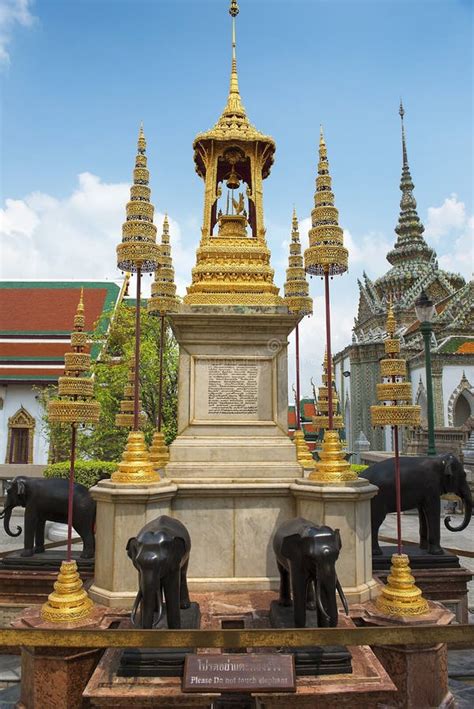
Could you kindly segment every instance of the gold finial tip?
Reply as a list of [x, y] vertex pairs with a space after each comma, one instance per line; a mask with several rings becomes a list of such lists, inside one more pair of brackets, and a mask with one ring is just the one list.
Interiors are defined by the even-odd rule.
[[79, 302], [77, 307], [77, 311], [78, 313], [84, 311], [83, 292], [84, 291], [83, 287], [81, 287], [80, 294]]
[[399, 114], [403, 121], [403, 118], [405, 113], [401, 97], [400, 99]]
[[230, 8], [229, 9], [229, 13], [233, 18], [237, 16], [239, 13], [239, 9], [238, 5], [237, 0], [231, 0]]

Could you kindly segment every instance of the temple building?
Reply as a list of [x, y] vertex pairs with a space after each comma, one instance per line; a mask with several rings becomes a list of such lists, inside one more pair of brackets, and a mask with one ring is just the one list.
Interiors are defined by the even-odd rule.
[[[40, 400], [40, 388], [56, 383], [64, 371], [64, 354], [70, 347], [70, 325], [75, 313], [82, 287], [86, 311], [86, 330], [91, 332], [102, 314], [113, 312], [125, 292], [114, 282], [72, 281], [50, 281], [0, 281], [0, 478], [26, 473], [24, 467], [20, 470], [12, 466], [41, 465], [47, 464], [49, 444], [42, 429], [42, 421], [44, 414]], [[94, 359], [98, 354], [99, 348], [96, 344], [90, 353]], [[101, 323], [106, 330], [107, 324], [105, 319]]]
[[391, 450], [390, 430], [372, 429], [369, 409], [371, 402], [375, 401], [379, 361], [383, 355], [383, 335], [388, 303], [392, 301], [402, 344], [402, 352], [407, 361], [415, 402], [422, 406], [422, 427], [426, 425], [426, 385], [423, 340], [415, 312], [415, 302], [423, 289], [436, 307], [431, 345], [433, 392], [435, 412], [435, 428], [461, 427], [474, 415], [474, 344], [473, 281], [466, 283], [461, 275], [447, 272], [439, 268], [436, 254], [423, 237], [424, 227], [418, 215], [413, 182], [409, 168], [403, 119], [404, 111], [401, 103], [400, 112], [402, 124], [402, 163], [400, 215], [395, 231], [397, 238], [393, 248], [386, 255], [391, 268], [374, 282], [364, 273], [362, 283], [359, 279], [359, 303], [353, 331], [352, 343], [334, 356], [336, 380], [350, 449], [362, 432], [369, 439], [372, 450]]

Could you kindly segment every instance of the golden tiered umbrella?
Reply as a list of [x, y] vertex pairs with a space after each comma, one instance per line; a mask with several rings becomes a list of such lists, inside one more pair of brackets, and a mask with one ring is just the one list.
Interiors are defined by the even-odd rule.
[[130, 200], [126, 206], [126, 219], [122, 228], [122, 241], [117, 247], [117, 265], [120, 270], [136, 273], [137, 284], [136, 289], [136, 311], [133, 398], [133, 428], [130, 432], [121, 463], [111, 477], [112, 482], [134, 484], [152, 483], [159, 481], [159, 476], [154, 469], [147, 449], [143, 432], [139, 430], [140, 418], [139, 390], [140, 341], [141, 277], [143, 272], [154, 272], [159, 264], [159, 247], [156, 243], [156, 227], [153, 222], [154, 206], [150, 203], [149, 172], [147, 168], [146, 143], [143, 127], [140, 127], [135, 165], [133, 176], [134, 183], [131, 187]]
[[[334, 196], [331, 186], [325, 139], [321, 128], [319, 151], [318, 175], [316, 179], [315, 206], [312, 212], [312, 227], [309, 232], [309, 246], [304, 255], [306, 272], [324, 277], [325, 287], [326, 349], [328, 363], [332, 364], [329, 278], [335, 275], [344, 273], [348, 266], [348, 252], [343, 243], [343, 232], [338, 222], [338, 211], [334, 205]], [[319, 456], [320, 460], [316, 463], [314, 472], [309, 475], [310, 479], [325, 483], [349, 481], [357, 479], [357, 474], [353, 472], [344, 455], [338, 431], [334, 425], [333, 404], [332, 368], [328, 365], [327, 374], [328, 412], [328, 424]]]
[[286, 271], [286, 280], [284, 286], [284, 299], [289, 311], [298, 318], [295, 329], [296, 386], [295, 398], [296, 420], [296, 429], [294, 435], [294, 440], [297, 450], [298, 461], [306, 469], [314, 467], [314, 462], [305, 440], [301, 425], [300, 406], [300, 368], [299, 345], [299, 321], [307, 315], [311, 315], [313, 311], [313, 302], [309, 294], [309, 289], [304, 268], [298, 226], [298, 219], [294, 208], [293, 212], [291, 240], [289, 250], [288, 267]]
[[380, 361], [380, 370], [383, 382], [377, 385], [377, 398], [384, 404], [371, 406], [372, 426], [392, 425], [394, 437], [394, 450], [397, 526], [397, 553], [392, 556], [391, 572], [376, 603], [379, 610], [388, 615], [412, 616], [421, 615], [428, 611], [428, 605], [419, 588], [415, 586], [411, 573], [408, 556], [402, 553], [401, 516], [401, 495], [398, 430], [399, 426], [420, 426], [420, 406], [411, 404], [412, 396], [411, 382], [404, 382], [407, 369], [405, 360], [400, 357], [400, 340], [395, 336], [396, 322], [392, 306], [390, 302], [386, 324], [387, 337], [384, 342], [386, 357]]
[[83, 331], [85, 324], [83, 294], [82, 290], [74, 321], [74, 330], [71, 334], [72, 351], [65, 354], [65, 374], [59, 378], [58, 385], [59, 398], [49, 402], [47, 412], [50, 423], [65, 423], [71, 425], [71, 439], [68, 507], [67, 560], [62, 562], [54, 589], [41, 609], [41, 617], [48, 622], [77, 622], [89, 617], [94, 605], [84, 589], [77, 568], [76, 561], [72, 559], [72, 538], [74, 475], [77, 425], [83, 423], [97, 423], [100, 415], [100, 405], [93, 398], [93, 382], [90, 376], [90, 355], [86, 350], [88, 343], [87, 333]]
[[154, 282], [151, 287], [151, 297], [148, 302], [148, 313], [160, 316], [160, 337], [158, 410], [156, 426], [150, 450], [150, 456], [156, 470], [163, 468], [169, 460], [169, 454], [162, 431], [163, 383], [163, 360], [165, 340], [166, 320], [166, 315], [171, 312], [176, 312], [179, 305], [179, 299], [176, 294], [176, 285], [174, 279], [174, 270], [172, 262], [168, 217], [165, 215], [161, 240], [159, 268], [156, 272]]

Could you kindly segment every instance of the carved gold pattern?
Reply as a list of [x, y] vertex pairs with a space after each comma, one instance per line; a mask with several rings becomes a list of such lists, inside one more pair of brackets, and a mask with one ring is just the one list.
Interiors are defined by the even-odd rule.
[[146, 154], [146, 142], [142, 126], [140, 128], [135, 165], [133, 172], [133, 179], [134, 183], [130, 191], [130, 200], [126, 206], [126, 220], [122, 227], [122, 242], [116, 247], [117, 257], [117, 267], [123, 271], [135, 272], [139, 269], [143, 272], [154, 272], [158, 266], [160, 249], [156, 242], [156, 228], [153, 222], [154, 207], [150, 202], [150, 191], [148, 186], [149, 178], [149, 172], [146, 167], [147, 161]]
[[404, 554], [393, 554], [391, 561], [391, 572], [387, 579], [387, 584], [383, 586], [381, 593], [376, 600], [376, 605], [379, 611], [387, 615], [392, 616], [412, 617], [423, 615], [429, 611], [428, 603], [422, 596], [422, 591], [414, 584], [415, 580], [411, 573], [408, 556]]
[[380, 372], [382, 377], [399, 376], [401, 377], [406, 376], [407, 370], [406, 361], [402, 359], [385, 359], [380, 361]]
[[41, 607], [41, 616], [44, 621], [55, 623], [70, 623], [77, 622], [89, 617], [94, 607], [93, 601], [89, 597], [84, 588], [77, 569], [77, 565], [75, 561], [68, 562], [63, 560], [57, 579], [54, 585], [54, 590], [48, 597], [48, 601]]
[[155, 471], [146, 446], [144, 435], [142, 431], [131, 431], [128, 436], [127, 444], [123, 453], [122, 460], [119, 464], [117, 470], [112, 474], [111, 478], [112, 482], [118, 483], [137, 484], [149, 484], [159, 482], [160, 478], [159, 474]]
[[79, 376], [85, 373], [89, 373], [90, 367], [90, 354], [83, 352], [88, 342], [87, 333], [83, 332], [85, 324], [83, 296], [83, 288], [81, 294], [74, 320], [74, 330], [71, 334], [71, 345], [74, 351], [65, 353], [65, 375], [60, 377], [58, 381], [58, 389], [59, 399], [49, 401], [47, 412], [50, 422], [75, 424], [84, 423], [98, 423], [100, 416], [100, 404], [93, 400], [93, 381], [90, 376]]
[[66, 376], [59, 377], [58, 388], [58, 392], [59, 396], [75, 397], [76, 396], [84, 398], [91, 398], [93, 395], [93, 380], [90, 378]]
[[315, 206], [312, 212], [312, 227], [309, 231], [309, 248], [305, 250], [304, 258], [306, 272], [320, 276], [326, 273], [332, 275], [344, 273], [348, 266], [348, 251], [343, 245], [343, 232], [338, 222], [338, 211], [334, 205], [334, 195], [331, 189], [331, 178], [329, 172], [326, 143], [321, 129], [319, 149], [318, 177], [316, 181]]
[[284, 285], [284, 298], [289, 311], [299, 316], [305, 316], [311, 314], [313, 310], [313, 303], [312, 299], [309, 295], [309, 286], [306, 280], [306, 275], [304, 267], [298, 228], [298, 218], [294, 209], [292, 221], [292, 230], [290, 246], [289, 264], [286, 273], [286, 281]]
[[357, 473], [351, 470], [351, 467], [345, 456], [340, 439], [338, 430], [326, 430], [324, 436], [321, 450], [318, 451], [319, 459], [315, 464], [315, 470], [309, 474], [309, 479], [321, 483], [329, 483], [353, 481], [357, 479]]
[[412, 401], [412, 385], [408, 382], [402, 382], [400, 383], [384, 383], [376, 385], [377, 395], [377, 399], [380, 401]]
[[388, 337], [384, 342], [385, 354], [398, 354], [400, 351], [400, 340], [397, 338], [392, 338]]
[[164, 468], [169, 461], [170, 457], [168, 448], [165, 443], [163, 433], [160, 431], [155, 430], [153, 436], [152, 443], [149, 449], [150, 460], [152, 461], [154, 469], [158, 471]]
[[420, 425], [420, 407], [416, 405], [387, 405], [385, 406], [375, 405], [370, 407], [371, 411], [372, 426], [382, 426], [391, 425], [416, 427]]

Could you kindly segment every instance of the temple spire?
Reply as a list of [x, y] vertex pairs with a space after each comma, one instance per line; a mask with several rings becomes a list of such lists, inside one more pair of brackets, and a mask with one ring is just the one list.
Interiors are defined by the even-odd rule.
[[246, 115], [245, 110], [242, 104], [239, 90], [238, 79], [236, 53], [236, 24], [235, 19], [239, 12], [239, 8], [236, 0], [231, 0], [231, 4], [229, 9], [229, 13], [232, 18], [232, 52], [231, 71], [229, 93], [226, 105], [223, 112], [222, 116], [231, 115], [239, 115], [243, 117]]
[[400, 184], [400, 189], [402, 193], [398, 223], [394, 230], [398, 237], [394, 247], [387, 255], [387, 260], [394, 266], [408, 260], [431, 261], [434, 256], [434, 252], [427, 244], [423, 236], [424, 228], [417, 211], [417, 204], [413, 193], [414, 186], [408, 162], [404, 121], [405, 112], [402, 101], [400, 101], [399, 112], [401, 123], [402, 151], [402, 172]]

